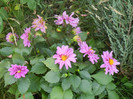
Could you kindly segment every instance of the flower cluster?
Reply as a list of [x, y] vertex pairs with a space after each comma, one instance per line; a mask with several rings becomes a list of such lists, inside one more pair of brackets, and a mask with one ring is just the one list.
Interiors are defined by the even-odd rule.
[[25, 76], [29, 71], [27, 68], [27, 66], [23, 66], [15, 64], [11, 64], [12, 67], [11, 67], [7, 70], [10, 71], [10, 75], [14, 75], [14, 77], [18, 79], [18, 78], [25, 77]]
[[26, 48], [26, 46], [30, 47], [31, 46], [30, 41], [31, 43], [30, 38], [31, 40], [31, 34], [30, 29], [32, 28], [27, 28], [23, 31], [26, 32], [21, 35], [21, 39], [25, 40], [23, 42], [23, 43]]
[[89, 59], [92, 63], [93, 65], [96, 61], [96, 63], [99, 61], [97, 61], [99, 58], [97, 54], [95, 54], [95, 52], [90, 46], [89, 48], [86, 42], [82, 42], [82, 44], [80, 44], [80, 52], [84, 54], [83, 56], [85, 57], [87, 54]]
[[[18, 40], [19, 36], [16, 33], [13, 35], [13, 33], [10, 32], [10, 33], [9, 33], [6, 35], [6, 40], [7, 40], [7, 42], [11, 43], [12, 44], [14, 43], [15, 40], [14, 40], [14, 38], [16, 39], [16, 41]], [[15, 37], [14, 37], [15, 36]]]
[[[65, 10], [62, 15], [63, 16], [59, 15], [55, 15], [55, 18], [57, 18], [57, 20], [55, 20], [55, 23], [58, 25], [70, 24], [71, 26], [75, 28], [75, 26], [76, 28], [79, 22], [79, 18], [77, 18], [71, 17], [75, 14], [74, 13], [73, 11], [72, 13], [69, 17], [67, 14]], [[64, 22], [65, 22], [65, 23], [64, 24]]]
[[32, 26], [31, 27], [35, 28], [35, 31], [41, 30], [41, 32], [46, 33], [46, 31], [47, 27], [45, 22], [42, 17], [41, 18], [38, 14], [37, 17], [38, 15], [38, 19], [34, 19], [33, 23], [32, 21]]

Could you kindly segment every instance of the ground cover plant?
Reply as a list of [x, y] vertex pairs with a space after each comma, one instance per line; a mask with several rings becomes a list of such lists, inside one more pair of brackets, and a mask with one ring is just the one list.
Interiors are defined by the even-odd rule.
[[[1, 82], [0, 89], [3, 89], [0, 93], [0, 98], [5, 99], [35, 99], [37, 95], [37, 99], [97, 99], [130, 99], [133, 97], [132, 94], [133, 83], [132, 82], [132, 63], [133, 56], [132, 51], [133, 47], [132, 42], [133, 38], [132, 25], [132, 21], [133, 9], [131, 0], [115, 2], [115, 0], [101, 0], [97, 1], [89, 0], [62, 0], [64, 1], [55, 0], [2, 0], [0, 4], [1, 8], [0, 9], [0, 68], [1, 76], [0, 74]], [[8, 92], [3, 91], [5, 90]]]

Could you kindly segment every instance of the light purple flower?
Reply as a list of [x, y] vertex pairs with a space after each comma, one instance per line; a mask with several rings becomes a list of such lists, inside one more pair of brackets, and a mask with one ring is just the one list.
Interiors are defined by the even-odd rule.
[[23, 39], [23, 43], [26, 48], [26, 46], [30, 47], [31, 46], [30, 41], [31, 43], [30, 38], [31, 40], [31, 36], [30, 29], [32, 28], [27, 28], [23, 31], [26, 32], [21, 35], [21, 39]]
[[[15, 40], [14, 39], [13, 32], [12, 34], [11, 32], [7, 34], [6, 37], [7, 42], [11, 43], [12, 44], [13, 44]], [[16, 40], [18, 40], [19, 36], [15, 33]]]
[[45, 20], [44, 22], [43, 18], [38, 15], [37, 14], [38, 18], [39, 19], [34, 19], [34, 20], [31, 27], [35, 28], [35, 31], [41, 30], [42, 32], [46, 33], [47, 26], [45, 24]]
[[73, 27], [77, 27], [77, 26], [79, 22], [79, 18], [75, 18], [71, 17], [75, 14], [74, 13], [73, 11], [69, 18], [69, 24]]
[[80, 52], [84, 54], [83, 56], [84, 58], [87, 54], [90, 62], [91, 61], [93, 65], [96, 61], [96, 63], [99, 61], [97, 61], [99, 58], [97, 54], [95, 54], [95, 52], [90, 46], [89, 48], [86, 42], [82, 42], [79, 46], [80, 46]]
[[[77, 18], [71, 17], [75, 14], [74, 13], [73, 11], [72, 13], [69, 17], [66, 12], [65, 10], [62, 15], [63, 16], [59, 15], [55, 15], [55, 19], [56, 18], [58, 19], [54, 21], [57, 25], [64, 25], [66, 23], [67, 24], [69, 24], [73, 27], [77, 27], [77, 26], [79, 22], [79, 18]], [[65, 23], [64, 23], [64, 22], [65, 22]]]
[[18, 79], [22, 77], [26, 77], [25, 76], [29, 71], [27, 68], [27, 66], [23, 66], [15, 64], [11, 64], [12, 67], [11, 67], [7, 70], [10, 71], [10, 75], [14, 75], [14, 77]]
[[64, 64], [66, 68], [68, 71], [68, 67], [70, 67], [71, 69], [71, 65], [70, 61], [74, 62], [75, 63], [77, 58], [75, 58], [76, 56], [77, 55], [73, 53], [73, 49], [68, 47], [69, 46], [62, 45], [62, 47], [57, 47], [57, 49], [56, 54], [52, 57], [55, 58], [56, 58], [55, 63], [56, 65], [58, 62], [60, 70], [63, 66]]
[[73, 29], [74, 34], [78, 35], [79, 34], [83, 32], [81, 30], [80, 27], [76, 27], [78, 28]]
[[100, 68], [105, 68], [105, 74], [107, 74], [109, 72], [110, 75], [114, 75], [114, 73], [118, 73], [119, 70], [116, 68], [116, 65], [120, 65], [120, 62], [119, 62], [114, 58], [112, 56], [113, 51], [110, 52], [110, 53], [107, 51], [103, 51], [103, 55], [101, 55], [101, 56], [103, 60], [104, 64], [101, 65]]

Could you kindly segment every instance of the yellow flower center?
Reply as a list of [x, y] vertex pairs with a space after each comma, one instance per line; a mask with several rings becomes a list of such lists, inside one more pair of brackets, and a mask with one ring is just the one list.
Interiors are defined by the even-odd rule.
[[18, 71], [16, 72], [19, 73], [22, 71], [20, 70]]
[[92, 51], [92, 55], [94, 52], [92, 48], [90, 49], [88, 49]]
[[114, 63], [113, 59], [109, 59], [109, 64], [111, 65], [115, 64]]
[[61, 58], [64, 62], [68, 57], [69, 56], [63, 55], [62, 54]]

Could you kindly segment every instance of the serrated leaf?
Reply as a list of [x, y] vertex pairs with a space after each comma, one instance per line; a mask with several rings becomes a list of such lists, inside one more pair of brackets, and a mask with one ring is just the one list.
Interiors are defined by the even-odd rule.
[[70, 76], [70, 81], [74, 89], [78, 88], [81, 82], [81, 78], [75, 75], [71, 75], [73, 76]]
[[14, 78], [14, 76], [11, 76], [8, 71], [4, 76], [5, 86], [10, 85], [16, 82], [17, 80], [18, 79]]
[[51, 57], [51, 58], [46, 59], [48, 60], [42, 61], [47, 67], [53, 71], [59, 71], [59, 69], [57, 65], [56, 66], [54, 58]]
[[104, 75], [106, 74], [102, 71], [99, 72], [91, 76], [93, 77], [93, 78], [97, 80], [97, 82], [103, 85], [106, 85], [112, 81], [113, 79], [111, 75]]
[[71, 90], [69, 89], [65, 91], [63, 95], [63, 98], [61, 99], [73, 99], [73, 94]]
[[40, 77], [39, 77], [34, 74], [29, 74], [28, 77], [30, 80], [30, 82], [33, 82], [30, 84], [29, 91], [34, 92], [40, 91], [41, 90], [40, 83]]
[[22, 94], [26, 93], [30, 85], [30, 81], [26, 76], [25, 78], [21, 78], [17, 80], [19, 81], [17, 83], [19, 92]]
[[14, 64], [22, 65], [26, 62], [25, 61], [24, 57], [19, 54], [18, 55], [17, 53], [13, 55], [12, 59]]
[[119, 95], [114, 91], [107, 90], [108, 92], [108, 99], [119, 99]]
[[62, 84], [61, 84], [64, 91], [70, 88], [71, 84], [68, 78], [62, 80]]
[[82, 78], [87, 79], [91, 79], [91, 77], [89, 73], [87, 71], [83, 70], [84, 71], [80, 71], [79, 73]]
[[0, 34], [3, 30], [3, 21], [1, 17], [0, 18]]
[[80, 84], [79, 88], [82, 92], [92, 94], [92, 84], [87, 80], [82, 80]]
[[55, 83], [59, 82], [60, 78], [60, 73], [58, 72], [50, 71], [44, 76], [42, 77], [46, 79], [45, 80], [51, 83]]
[[1, 49], [0, 50], [0, 54], [4, 56], [8, 56], [12, 54], [13, 52], [12, 48], [10, 47], [5, 47]]
[[37, 63], [31, 68], [31, 72], [38, 74], [42, 74], [46, 72], [47, 70], [47, 69], [44, 64], [40, 62], [41, 63]]

